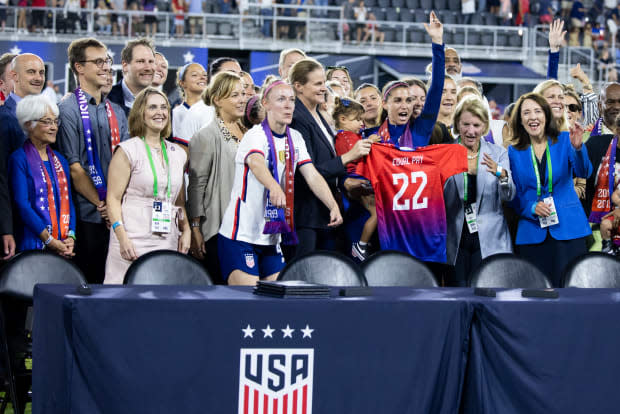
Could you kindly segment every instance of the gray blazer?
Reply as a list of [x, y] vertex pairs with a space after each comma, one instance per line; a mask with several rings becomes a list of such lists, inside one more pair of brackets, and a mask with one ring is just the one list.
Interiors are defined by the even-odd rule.
[[189, 142], [189, 148], [190, 160], [187, 211], [190, 218], [201, 217], [201, 230], [205, 242], [218, 233], [224, 214], [230, 200], [235, 173], [235, 157], [239, 145], [237, 141], [226, 137], [220, 128], [217, 116], [213, 121], [198, 131]]
[[[477, 177], [477, 194], [476, 199], [478, 232], [482, 258], [499, 253], [512, 253], [512, 244], [508, 228], [503, 214], [502, 201], [509, 201], [514, 198], [516, 191], [512, 178], [507, 150], [500, 146], [489, 143], [481, 138], [481, 143]], [[458, 174], [449, 178], [444, 185], [444, 195], [447, 225], [447, 263], [454, 265], [457, 257], [464, 221], [464, 182], [462, 174]], [[499, 179], [487, 170], [486, 166], [480, 164], [483, 160], [483, 153], [487, 153], [508, 172], [508, 183], [500, 184]]]

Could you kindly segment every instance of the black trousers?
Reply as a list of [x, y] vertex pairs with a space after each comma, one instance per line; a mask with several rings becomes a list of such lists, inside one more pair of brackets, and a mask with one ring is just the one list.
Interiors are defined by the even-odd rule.
[[207, 270], [212, 280], [215, 284], [222, 285], [228, 284], [222, 278], [218, 255], [217, 242], [218, 235], [217, 234], [205, 242], [205, 246], [206, 252], [203, 262], [203, 264]]
[[77, 220], [75, 252], [76, 263], [83, 273], [90, 284], [102, 284], [105, 276], [105, 267], [108, 251], [110, 231], [104, 223], [93, 223]]
[[472, 234], [469, 231], [466, 222], [464, 222], [455, 265], [454, 272], [447, 277], [445, 281], [445, 286], [460, 287], [466, 287], [470, 275], [480, 264], [482, 260], [481, 254], [479, 237], [477, 232]]
[[345, 239], [340, 228], [331, 229], [297, 228], [296, 232], [299, 242], [297, 246], [286, 246], [282, 245], [283, 254], [287, 263], [290, 259], [318, 250], [324, 250], [337, 251], [341, 253], [345, 253]]
[[585, 237], [569, 240], [555, 240], [547, 231], [547, 237], [542, 243], [536, 244], [526, 244], [517, 246], [518, 252], [520, 256], [534, 264], [544, 273], [549, 277], [553, 287], [562, 287], [564, 270], [569, 262], [571, 262], [574, 258], [587, 252]]

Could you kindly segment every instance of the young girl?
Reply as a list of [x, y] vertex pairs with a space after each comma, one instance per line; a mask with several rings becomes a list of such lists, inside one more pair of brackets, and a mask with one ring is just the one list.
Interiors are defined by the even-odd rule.
[[[336, 151], [339, 156], [347, 152], [362, 138], [361, 131], [364, 125], [362, 119], [364, 108], [359, 102], [349, 99], [342, 99], [336, 96], [334, 110], [332, 115], [338, 132], [335, 138], [335, 147]], [[361, 261], [365, 260], [369, 255], [369, 243], [371, 238], [377, 227], [377, 220], [374, 194], [371, 193], [352, 198], [361, 203], [370, 214], [370, 216], [364, 224], [360, 240], [352, 244], [352, 255]], [[363, 179], [363, 178], [355, 174], [355, 171], [357, 162], [353, 162], [346, 165], [348, 177]], [[377, 143], [379, 140], [378, 135], [373, 135], [368, 138]]]

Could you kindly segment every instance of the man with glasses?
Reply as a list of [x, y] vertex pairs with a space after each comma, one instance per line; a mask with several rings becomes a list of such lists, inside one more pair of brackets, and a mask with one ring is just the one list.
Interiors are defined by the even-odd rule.
[[129, 138], [127, 119], [121, 107], [105, 98], [101, 88], [106, 87], [109, 78], [112, 62], [103, 43], [93, 38], [82, 38], [72, 42], [68, 49], [70, 67], [76, 78], [78, 88], [71, 94], [65, 97], [59, 105], [61, 123], [59, 129], [57, 141], [59, 150], [66, 159], [69, 165], [77, 213], [77, 228], [76, 235], [81, 241], [77, 244], [76, 261], [90, 283], [103, 283], [109, 239], [108, 221], [105, 199], [108, 168], [114, 149], [120, 142]]
[[148, 39], [143, 38], [130, 41], [123, 49], [121, 53], [121, 59], [123, 75], [123, 80], [115, 85], [110, 92], [108, 99], [122, 107], [127, 117], [137, 94], [147, 87], [152, 85], [155, 71], [155, 54], [152, 42]]

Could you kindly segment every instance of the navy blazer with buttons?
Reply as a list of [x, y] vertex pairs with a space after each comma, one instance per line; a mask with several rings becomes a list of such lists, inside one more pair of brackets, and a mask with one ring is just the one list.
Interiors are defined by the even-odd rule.
[[529, 145], [525, 150], [518, 150], [511, 146], [508, 151], [509, 158], [517, 193], [512, 205], [520, 216], [516, 240], [516, 244], [535, 244], [543, 242], [547, 235], [547, 230], [555, 240], [569, 240], [587, 236], [592, 233], [583, 208], [574, 189], [573, 176], [588, 178], [592, 172], [592, 165], [588, 157], [586, 146], [582, 145], [579, 151], [575, 150], [570, 141], [568, 132], [564, 131], [560, 134], [556, 143], [552, 144], [548, 138], [552, 170], [552, 194], [558, 217], [560, 223], [541, 229], [538, 218], [532, 212], [532, 206], [541, 200], [549, 196], [548, 185], [548, 170], [540, 171], [542, 183], [541, 196], [537, 198], [537, 182]]
[[[327, 182], [333, 194], [339, 191], [337, 187], [339, 178], [346, 179], [346, 171], [341, 159], [336, 153], [334, 148], [330, 143], [310, 112], [300, 100], [296, 97], [293, 118], [290, 127], [300, 132], [305, 142], [309, 154], [315, 167]], [[294, 210], [296, 227], [301, 227], [321, 229], [326, 229], [330, 219], [328, 208], [318, 199], [310, 189], [302, 175], [297, 171], [295, 178], [295, 191]], [[320, 121], [331, 136], [331, 128], [319, 113]]]

